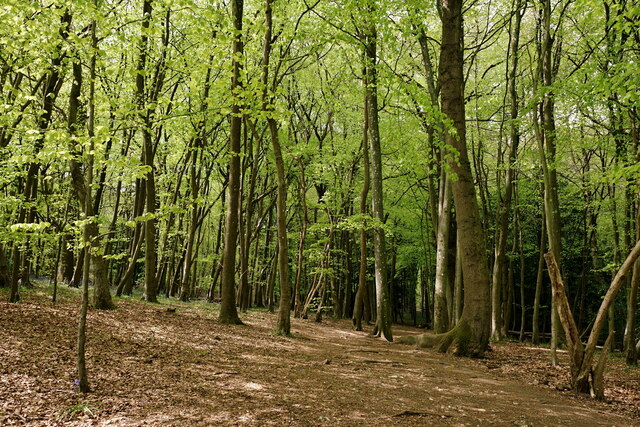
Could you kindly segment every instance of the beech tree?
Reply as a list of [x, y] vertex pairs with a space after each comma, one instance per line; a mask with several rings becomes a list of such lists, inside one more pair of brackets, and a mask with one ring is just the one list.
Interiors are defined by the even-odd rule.
[[0, 244], [0, 286], [7, 286], [8, 299], [16, 303], [25, 287], [49, 277], [55, 296], [61, 283], [92, 288], [95, 308], [112, 309], [124, 295], [160, 302], [178, 298], [185, 302], [205, 298], [220, 309], [220, 322], [240, 324], [239, 314], [256, 307], [279, 308], [274, 320], [278, 334], [291, 334], [290, 315], [322, 321], [323, 316], [351, 317], [354, 328], [392, 340], [392, 322], [430, 325], [436, 334], [418, 337], [417, 343], [472, 356], [483, 355], [490, 336], [497, 340], [512, 336], [551, 344], [553, 361], [563, 335], [543, 256], [550, 251], [558, 264], [577, 333], [590, 333], [597, 318], [605, 332], [590, 344], [601, 345], [612, 330], [611, 348], [624, 348], [628, 363], [637, 363], [639, 266], [631, 266], [604, 316], [599, 305], [638, 239], [638, 10], [630, 2], [510, 1], [463, 3], [457, 0], [396, 2], [359, 0], [343, 3], [266, 0], [214, 3], [197, 0], [150, 0], [96, 5], [92, 2], [23, 2], [8, 0], [1, 9], [0, 48]]

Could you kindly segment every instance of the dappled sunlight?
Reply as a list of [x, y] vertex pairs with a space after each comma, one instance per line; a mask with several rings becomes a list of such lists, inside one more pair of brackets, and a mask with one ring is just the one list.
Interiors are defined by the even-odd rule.
[[[47, 423], [63, 420], [67, 423], [98, 422], [102, 425], [158, 424], [179, 425], [305, 425], [310, 420], [319, 425], [407, 425], [424, 424], [466, 425], [468, 420], [489, 424], [497, 422], [564, 424], [568, 419], [584, 420], [592, 425], [607, 425], [619, 418], [603, 404], [582, 400], [509, 380], [511, 365], [496, 358], [476, 361], [385, 342], [351, 330], [350, 321], [327, 320], [320, 324], [310, 320], [293, 319], [294, 337], [280, 337], [269, 328], [276, 316], [259, 310], [247, 315], [251, 320], [247, 326], [220, 325], [203, 307], [193, 310], [178, 305], [176, 312], [167, 312], [164, 306], [121, 300], [116, 311], [90, 311], [88, 357], [92, 393], [85, 399], [74, 391], [75, 366], [74, 359], [76, 300], [68, 298], [53, 307], [43, 296], [28, 305], [3, 305], [1, 310], [0, 385], [1, 416]], [[404, 327], [403, 331], [417, 333], [415, 329]], [[491, 353], [501, 355], [503, 346]]]

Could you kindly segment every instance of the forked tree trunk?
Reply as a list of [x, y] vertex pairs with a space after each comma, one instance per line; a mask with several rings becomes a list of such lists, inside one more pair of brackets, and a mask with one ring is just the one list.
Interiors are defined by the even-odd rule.
[[[572, 387], [577, 393], [591, 393], [593, 397], [600, 399], [604, 398], [602, 385], [605, 359], [603, 355], [594, 370], [593, 359], [600, 335], [606, 321], [609, 308], [613, 302], [616, 295], [625, 282], [625, 277], [633, 267], [640, 254], [640, 239], [629, 254], [612, 281], [604, 297], [599, 309], [586, 345], [583, 347], [566, 295], [563, 283], [554, 255], [550, 252], [545, 255], [556, 300], [560, 320], [565, 332], [569, 349], [571, 367]], [[610, 331], [603, 354], [612, 342], [613, 335]]]

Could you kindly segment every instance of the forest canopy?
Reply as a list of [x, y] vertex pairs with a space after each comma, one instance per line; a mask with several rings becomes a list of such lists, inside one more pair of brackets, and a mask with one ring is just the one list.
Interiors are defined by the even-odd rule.
[[[290, 316], [352, 318], [355, 329], [373, 321], [375, 334], [392, 341], [392, 322], [428, 325], [438, 334], [417, 342], [480, 357], [490, 341], [509, 337], [551, 342], [553, 364], [557, 346], [564, 342], [575, 355], [574, 387], [592, 373], [589, 352], [609, 334], [608, 347], [623, 350], [629, 364], [637, 363], [639, 201], [640, 6], [629, 0], [396, 1], [386, 0], [305, 1], [95, 0], [2, 1], [0, 17], [0, 286], [9, 288], [12, 303], [35, 278], [49, 277], [55, 290], [59, 283], [84, 289], [86, 303], [97, 309], [116, 309], [119, 296], [140, 292], [145, 300], [156, 303], [158, 295], [221, 304], [220, 321], [240, 324], [243, 313], [256, 306], [278, 311], [276, 332], [290, 334]], [[557, 265], [563, 293], [554, 292], [543, 254], [549, 252]], [[580, 337], [590, 337], [584, 355], [570, 328]]]

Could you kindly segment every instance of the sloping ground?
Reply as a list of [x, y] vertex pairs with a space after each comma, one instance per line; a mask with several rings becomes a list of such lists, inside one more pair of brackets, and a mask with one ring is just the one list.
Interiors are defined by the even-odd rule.
[[[328, 319], [320, 325], [310, 320], [292, 320], [294, 338], [280, 337], [270, 332], [276, 316], [257, 310], [242, 316], [248, 326], [223, 326], [216, 321], [217, 311], [210, 305], [172, 302], [160, 305], [146, 304], [130, 298], [118, 300], [118, 310], [106, 312], [90, 310], [88, 356], [92, 392], [84, 397], [74, 391], [77, 294], [64, 289], [62, 301], [53, 306], [41, 288], [24, 293], [22, 304], [0, 303], [0, 425], [256, 425], [335, 425], [506, 425], [621, 426], [640, 425], [640, 375], [637, 369], [616, 368], [616, 387], [621, 389], [613, 403], [601, 403], [556, 390], [566, 384], [566, 370], [548, 367], [544, 351], [517, 344], [497, 344], [487, 359], [469, 360], [384, 342], [351, 330], [349, 322]], [[418, 333], [417, 329], [395, 328], [395, 334]], [[6, 302], [6, 290], [0, 290], [0, 298]], [[175, 313], [166, 311], [169, 306], [178, 308]]]

